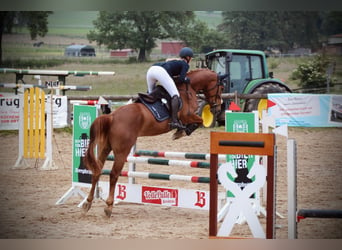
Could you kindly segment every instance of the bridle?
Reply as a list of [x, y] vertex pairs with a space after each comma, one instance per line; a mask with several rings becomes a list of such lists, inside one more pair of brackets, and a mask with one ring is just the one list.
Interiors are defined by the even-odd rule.
[[[210, 88], [205, 90], [206, 91], [202, 91], [205, 96], [207, 100], [206, 100], [210, 106], [212, 111], [215, 111], [212, 113], [216, 114], [217, 112], [217, 107], [221, 105], [222, 104], [218, 104], [217, 101], [219, 99], [221, 99], [220, 91], [219, 91], [221, 86], [223, 86], [223, 85], [219, 80], [214, 86]], [[206, 92], [207, 94], [215, 88], [216, 88], [216, 93], [214, 95], [208, 96], [207, 97]], [[213, 101], [209, 101], [213, 98], [211, 97], [214, 97], [214, 99]]]
[[[221, 104], [222, 103], [218, 104], [217, 101], [218, 99], [222, 100], [220, 92], [220, 88], [224, 85], [223, 84], [220, 79], [219, 75], [217, 75], [217, 80], [214, 86], [210, 87], [211, 88], [203, 89], [198, 91], [197, 94], [202, 94], [206, 97], [204, 98], [202, 97], [197, 95], [197, 97], [198, 97], [205, 100], [210, 106], [212, 112], [216, 115], [218, 111], [217, 110], [217, 106], [218, 108]], [[189, 97], [189, 90], [190, 84], [185, 84], [185, 89], [177, 89], [180, 91], [184, 91], [187, 93], [188, 99]], [[216, 91], [214, 95], [209, 95], [210, 92], [215, 89], [216, 87]], [[190, 110], [188, 110], [188, 114], [191, 114]], [[211, 100], [214, 96], [214, 98], [211, 102]]]

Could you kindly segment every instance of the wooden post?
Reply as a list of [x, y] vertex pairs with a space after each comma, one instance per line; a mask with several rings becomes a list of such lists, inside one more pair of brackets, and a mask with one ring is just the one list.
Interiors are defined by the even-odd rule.
[[273, 239], [274, 237], [274, 229], [275, 220], [274, 222], [275, 208], [275, 200], [274, 198], [275, 194], [274, 189], [275, 191], [275, 181], [274, 160], [274, 156], [268, 156], [267, 165], [267, 191], [266, 212], [266, 239]]
[[218, 154], [238, 154], [261, 155], [265, 155], [268, 157], [267, 172], [267, 196], [266, 213], [267, 211], [266, 220], [266, 238], [270, 239], [274, 238], [274, 226], [275, 204], [275, 160], [275, 134], [249, 133], [223, 132], [211, 132], [210, 139], [210, 197], [209, 220], [209, 236], [213, 237], [217, 236], [217, 208], [218, 182], [217, 178], [218, 160]]
[[217, 234], [217, 216], [218, 208], [217, 210], [218, 188], [217, 172], [218, 166], [218, 154], [210, 154], [210, 197], [209, 218], [209, 236], [216, 236]]

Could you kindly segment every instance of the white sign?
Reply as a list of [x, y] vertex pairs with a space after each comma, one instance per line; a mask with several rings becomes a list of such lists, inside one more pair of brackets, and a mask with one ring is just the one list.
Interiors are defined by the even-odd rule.
[[221, 183], [225, 189], [230, 191], [234, 194], [235, 198], [232, 202], [231, 206], [229, 210], [222, 223], [217, 235], [220, 236], [229, 236], [236, 220], [241, 213], [245, 217], [254, 237], [257, 238], [265, 238], [265, 234], [262, 227], [252, 206], [252, 204], [249, 198], [251, 195], [259, 191], [260, 188], [262, 188], [266, 180], [266, 170], [261, 164], [255, 163], [249, 172], [247, 176], [250, 180], [253, 176], [256, 179], [242, 190], [239, 185], [230, 179], [227, 174], [229, 173], [234, 179], [237, 175], [235, 169], [231, 162], [228, 162], [221, 165], [218, 170], [218, 178]]
[[0, 94], [0, 130], [13, 130], [18, 129], [19, 119], [19, 108], [20, 100], [18, 95], [10, 95]]
[[342, 95], [328, 95], [306, 94], [295, 94], [285, 93], [283, 94], [268, 94], [268, 99], [276, 104], [268, 109], [268, 114], [275, 118], [276, 126], [286, 125], [294, 127], [342, 127]]
[[[20, 95], [16, 95], [5, 93], [0, 93], [0, 130], [18, 130], [19, 124], [19, 115]], [[53, 115], [53, 128], [62, 128], [67, 126], [68, 105], [67, 104], [67, 96], [62, 96], [54, 95], [52, 100], [53, 110], [52, 109]], [[46, 95], [45, 99], [46, 107], [46, 112], [51, 112], [51, 100], [50, 95]]]

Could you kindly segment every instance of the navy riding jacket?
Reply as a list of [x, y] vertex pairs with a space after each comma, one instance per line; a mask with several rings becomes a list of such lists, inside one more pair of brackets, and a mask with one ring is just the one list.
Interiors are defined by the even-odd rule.
[[171, 61], [163, 62], [159, 62], [152, 65], [156, 66], [160, 66], [164, 68], [168, 73], [171, 77], [179, 76], [179, 80], [182, 82], [187, 82], [189, 81], [187, 77], [186, 79], [186, 73], [187, 73], [189, 69], [189, 65], [183, 60], [169, 60]]

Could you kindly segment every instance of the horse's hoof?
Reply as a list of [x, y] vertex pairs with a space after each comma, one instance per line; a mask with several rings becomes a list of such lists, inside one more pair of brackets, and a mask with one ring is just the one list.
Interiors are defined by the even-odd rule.
[[107, 218], [110, 218], [112, 213], [112, 209], [108, 207], [104, 208], [104, 211]]
[[85, 213], [88, 212], [91, 207], [92, 203], [92, 202], [85, 201], [82, 205], [82, 208]]
[[186, 135], [184, 130], [178, 130], [173, 134], [172, 139], [174, 140], [178, 139]]

